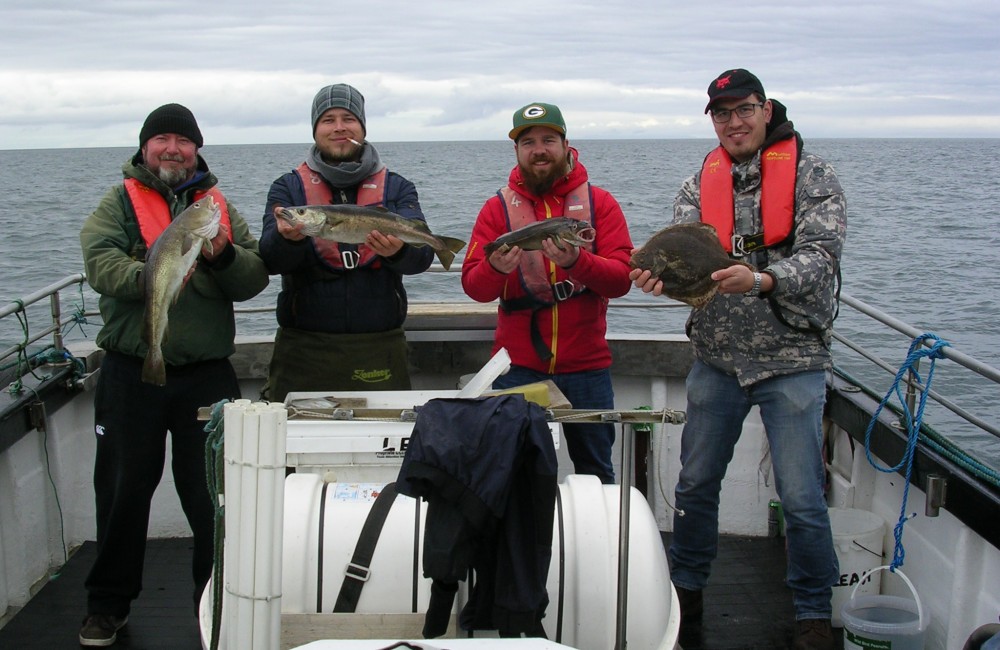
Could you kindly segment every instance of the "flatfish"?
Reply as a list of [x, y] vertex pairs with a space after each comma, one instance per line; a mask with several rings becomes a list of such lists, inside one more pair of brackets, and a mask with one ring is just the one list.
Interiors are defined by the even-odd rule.
[[686, 303], [697, 308], [706, 304], [717, 292], [719, 283], [711, 279], [712, 272], [738, 264], [749, 265], [732, 258], [723, 249], [714, 226], [699, 222], [670, 225], [654, 234], [645, 244], [632, 255], [630, 262], [632, 267], [650, 271], [654, 277], [658, 277], [663, 282], [663, 293], [669, 297]]

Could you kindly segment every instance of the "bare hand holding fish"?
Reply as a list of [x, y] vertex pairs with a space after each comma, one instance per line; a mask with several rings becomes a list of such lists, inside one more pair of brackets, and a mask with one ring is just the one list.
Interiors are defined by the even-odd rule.
[[484, 247], [485, 254], [489, 255], [498, 250], [502, 252], [516, 246], [523, 250], [543, 250], [543, 242], [548, 241], [561, 251], [565, 251], [572, 247], [577, 247], [589, 244], [594, 241], [596, 233], [594, 229], [588, 222], [566, 217], [554, 217], [527, 225], [498, 237]]
[[[220, 228], [221, 209], [211, 196], [205, 196], [192, 204], [173, 220], [157, 238], [148, 252], [140, 280], [143, 288], [145, 304], [143, 331], [143, 338], [149, 345], [142, 372], [142, 381], [162, 386], [166, 384], [166, 369], [161, 347], [167, 333], [169, 307], [174, 304], [196, 265], [199, 254], [206, 249], [214, 258], [228, 243], [228, 236], [225, 230]], [[221, 236], [227, 237], [225, 242], [215, 242]]]
[[[428, 246], [432, 248], [445, 269], [449, 269], [456, 253], [466, 245], [465, 241], [450, 237], [434, 235], [424, 221], [417, 219], [408, 219], [383, 208], [364, 207], [351, 204], [321, 205], [285, 207], [278, 206], [274, 209], [279, 232], [288, 239], [296, 238], [285, 234], [286, 230], [299, 235], [298, 239], [311, 236], [341, 243], [360, 244], [364, 243], [370, 246], [380, 255], [385, 255], [378, 249], [399, 251], [393, 239], [415, 246]], [[384, 240], [372, 234], [383, 236]]]
[[714, 227], [701, 223], [685, 223], [671, 225], [654, 234], [644, 246], [634, 251], [630, 261], [633, 270], [629, 276], [638, 288], [656, 295], [664, 294], [698, 308], [707, 303], [721, 288], [724, 293], [744, 293], [752, 287], [754, 270], [749, 265], [731, 258], [722, 247]]

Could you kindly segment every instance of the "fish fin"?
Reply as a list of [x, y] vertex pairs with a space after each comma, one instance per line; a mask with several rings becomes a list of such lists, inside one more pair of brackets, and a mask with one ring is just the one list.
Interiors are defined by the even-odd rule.
[[444, 249], [435, 251], [436, 255], [440, 261], [445, 270], [450, 270], [450, 267], [455, 258], [455, 253], [446, 248]]
[[162, 351], [159, 346], [150, 346], [144, 359], [141, 378], [143, 382], [163, 387], [166, 383], [166, 371]]
[[689, 300], [683, 300], [696, 309], [704, 307], [718, 292], [718, 283], [714, 283], [710, 289], [704, 294], [690, 298]]
[[459, 239], [445, 236], [440, 236], [439, 238], [451, 252], [456, 253], [460, 251], [466, 246], [467, 242]]

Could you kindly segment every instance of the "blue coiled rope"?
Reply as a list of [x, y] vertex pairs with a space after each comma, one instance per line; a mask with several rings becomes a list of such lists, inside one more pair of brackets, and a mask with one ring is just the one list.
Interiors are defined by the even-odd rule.
[[[933, 377], [936, 359], [943, 358], [943, 348], [951, 345], [932, 333], [925, 333], [912, 340], [907, 356], [896, 375], [892, 385], [873, 414], [865, 433], [865, 451], [870, 464], [877, 470], [887, 473], [895, 472], [905, 467], [905, 481], [899, 519], [894, 529], [894, 538], [895, 542], [890, 572], [904, 564], [905, 552], [902, 542], [903, 529], [907, 520], [906, 509], [914, 456], [919, 436], [924, 409]], [[901, 421], [905, 424], [907, 433], [907, 445], [903, 456], [899, 463], [892, 467], [882, 467], [872, 456], [870, 446], [870, 436], [883, 408], [895, 392], [900, 402], [902, 414]], [[908, 373], [915, 383], [923, 385], [915, 416], [910, 411], [901, 388]], [[921, 358], [930, 358], [930, 364], [926, 383], [922, 382], [916, 368]], [[925, 341], [933, 341], [925, 348]]]

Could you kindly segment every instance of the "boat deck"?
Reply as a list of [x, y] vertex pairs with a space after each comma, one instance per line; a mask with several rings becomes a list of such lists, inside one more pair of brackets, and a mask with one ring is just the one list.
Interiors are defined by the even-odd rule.
[[[794, 626], [790, 591], [784, 584], [784, 540], [725, 536], [721, 541], [719, 557], [714, 566], [711, 582], [705, 593], [705, 624], [701, 640], [683, 646], [684, 650], [781, 649], [789, 647]], [[147, 548], [143, 593], [133, 605], [128, 625], [120, 631], [114, 648], [122, 650], [200, 650], [201, 644], [190, 598], [192, 586], [188, 569], [191, 550], [191, 539], [151, 539]], [[74, 554], [58, 576], [43, 587], [35, 597], [0, 630], [0, 648], [23, 650], [49, 650], [78, 647], [77, 637], [85, 606], [84, 580], [94, 558], [95, 544], [88, 541]], [[669, 533], [663, 533], [664, 543], [669, 543]], [[838, 630], [837, 647], [841, 643]]]

